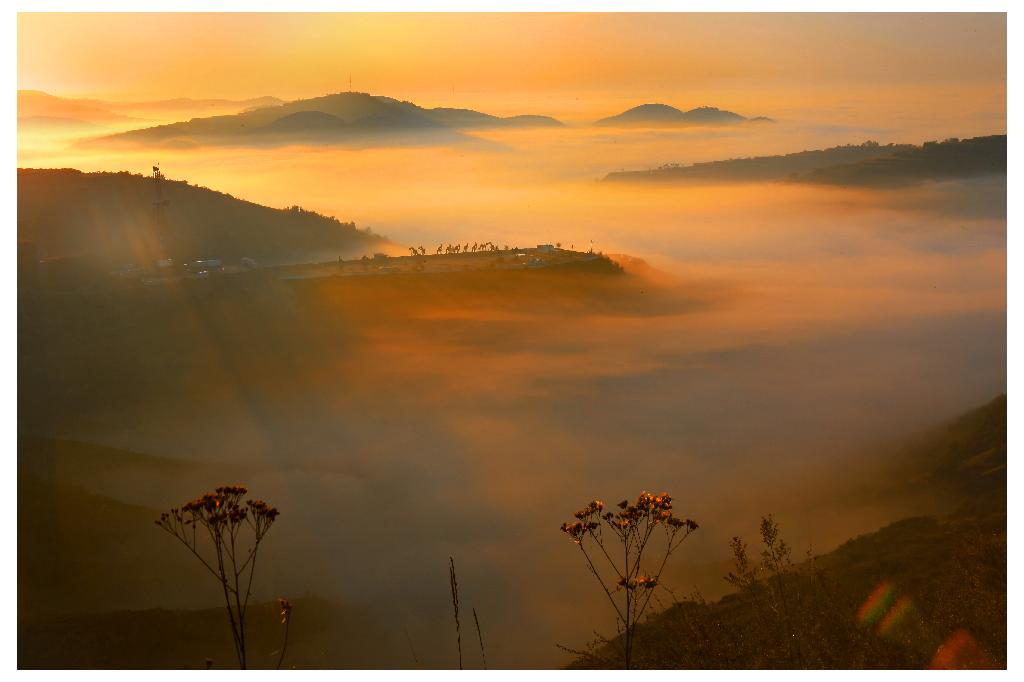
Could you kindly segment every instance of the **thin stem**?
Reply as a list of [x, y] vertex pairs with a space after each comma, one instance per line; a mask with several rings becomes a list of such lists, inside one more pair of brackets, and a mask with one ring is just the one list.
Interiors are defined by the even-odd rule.
[[462, 670], [463, 666], [461, 646], [461, 631], [459, 619], [459, 611], [458, 590], [453, 557], [450, 557], [450, 584], [457, 636], [457, 644], [459, 665], [459, 669]]
[[[624, 543], [625, 555], [624, 571], [627, 580], [625, 585], [626, 621], [624, 666], [626, 670], [630, 670], [632, 641], [632, 621], [631, 606], [632, 596], [629, 582], [630, 570], [630, 560], [629, 542]], [[627, 537], [632, 535], [631, 531]]]
[[403, 630], [412, 655], [415, 666], [418, 668], [420, 667], [420, 663], [417, 655], [411, 638], [408, 632], [407, 628], [403, 623]]
[[252, 562], [249, 571], [249, 576], [246, 594], [243, 607], [243, 619], [247, 610], [247, 606], [252, 589], [253, 576], [254, 574], [256, 563], [256, 550], [259, 544], [259, 540], [257, 540], [249, 559], [247, 559], [241, 570], [244, 571], [244, 566], [249, 563], [250, 558]]
[[280, 670], [287, 647], [290, 624], [290, 613], [284, 624], [284, 637], [281, 652], [277, 662], [276, 669]]
[[619, 570], [617, 566], [608, 553], [603, 544], [600, 538], [594, 535], [593, 531], [590, 531], [607, 560], [619, 578], [625, 577], [619, 572]]
[[220, 576], [218, 574], [195, 549], [194, 545], [190, 545], [186, 539], [180, 536], [175, 532], [163, 526], [161, 526], [165, 531], [180, 542], [195, 556], [199, 559], [204, 566], [216, 579], [220, 580]]
[[603, 590], [608, 597], [612, 605], [616, 612], [617, 617], [625, 624], [626, 620], [622, 613], [622, 612], [612, 596], [611, 590], [608, 589], [600, 575], [594, 566], [593, 563], [582, 544], [580, 543], [580, 548], [587, 562], [589, 568], [597, 579]]
[[483, 667], [486, 671], [487, 667], [486, 658], [484, 645], [479, 621], [475, 607], [472, 610], [480, 647]]
[[229, 590], [229, 584], [227, 580], [223, 560], [223, 554], [221, 546], [220, 537], [217, 536], [215, 543], [216, 554], [218, 558], [218, 565], [221, 575], [221, 579], [227, 611], [229, 616], [237, 658], [241, 669], [245, 669], [245, 662], [240, 641], [240, 635], [237, 626], [234, 613], [231, 607], [231, 600]]

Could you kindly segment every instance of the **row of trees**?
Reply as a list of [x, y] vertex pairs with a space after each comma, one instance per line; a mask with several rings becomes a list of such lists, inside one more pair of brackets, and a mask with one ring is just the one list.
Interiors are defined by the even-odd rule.
[[[439, 244], [434, 252], [434, 255], [448, 255], [464, 253], [499, 252], [518, 251], [519, 247], [515, 245], [511, 246], [507, 244], [500, 246], [489, 241], [485, 242], [478, 242], [462, 244]], [[427, 249], [421, 245], [417, 247], [408, 247], [409, 251], [412, 256], [423, 256], [427, 255]], [[556, 248], [561, 248], [562, 242], [556, 242]]]

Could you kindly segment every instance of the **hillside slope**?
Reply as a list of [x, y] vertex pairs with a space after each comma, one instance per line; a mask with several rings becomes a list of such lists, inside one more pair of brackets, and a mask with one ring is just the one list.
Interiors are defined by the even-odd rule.
[[808, 150], [782, 155], [742, 158], [696, 163], [689, 165], [667, 164], [651, 170], [614, 172], [607, 175], [604, 180], [615, 182], [679, 182], [738, 181], [761, 181], [780, 180], [825, 167], [887, 156], [903, 149], [910, 149], [911, 145], [880, 145], [871, 141], [858, 145], [845, 145], [819, 150]]
[[340, 255], [361, 255], [387, 244], [385, 239], [331, 217], [299, 209], [273, 209], [181, 181], [164, 180], [162, 192], [167, 203], [162, 231], [156, 227], [153, 214], [156, 189], [153, 178], [127, 173], [85, 173], [71, 169], [18, 169], [18, 241], [32, 243], [39, 259], [86, 255], [110, 267], [127, 263], [150, 265], [159, 258], [170, 257], [180, 261], [213, 258], [236, 262], [246, 256], [265, 264], [304, 261], [324, 254], [332, 260]]
[[[738, 563], [732, 575], [741, 589], [709, 604], [698, 597], [676, 602], [640, 625], [634, 666], [648, 668], [1003, 668], [1007, 659], [1006, 620], [1007, 559], [1006, 508], [1006, 400], [1005, 394], [918, 439], [893, 461], [888, 473], [895, 480], [888, 493], [899, 494], [899, 488], [927, 486], [960, 502], [959, 510], [950, 516], [909, 518], [853, 539], [825, 555], [804, 558], [798, 547], [779, 571], [761, 564], [762, 543], [751, 538], [746, 554], [755, 568], [745, 573]], [[617, 638], [582, 650], [573, 667], [621, 667], [621, 640]]]

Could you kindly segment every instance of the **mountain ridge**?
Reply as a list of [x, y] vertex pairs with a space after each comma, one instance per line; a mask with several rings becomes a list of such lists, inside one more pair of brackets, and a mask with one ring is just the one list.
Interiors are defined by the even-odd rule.
[[305, 142], [327, 144], [358, 139], [369, 134], [417, 134], [428, 132], [457, 137], [464, 131], [493, 128], [556, 127], [563, 124], [552, 117], [528, 114], [505, 117], [500, 117], [473, 110], [447, 107], [425, 108], [411, 102], [367, 93], [343, 92], [252, 109], [235, 114], [196, 118], [185, 121], [133, 130], [97, 138], [98, 142], [132, 142], [150, 145], [183, 144], [244, 144]]
[[190, 112], [194, 115], [200, 111], [211, 110], [221, 113], [225, 111], [243, 111], [284, 103], [279, 98], [267, 96], [237, 100], [218, 98], [208, 98], [200, 99], [181, 97], [162, 100], [117, 102], [93, 98], [64, 97], [39, 90], [19, 89], [17, 93], [19, 123], [42, 118], [59, 118], [94, 124], [126, 124], [136, 120], [140, 124], [146, 121], [145, 116], [172, 111]]
[[750, 121], [765, 123], [773, 120], [763, 116], [748, 118], [734, 112], [711, 106], [701, 106], [685, 111], [663, 103], [646, 103], [631, 108], [621, 113], [595, 121], [596, 126], [676, 126], [699, 125], [731, 125]]

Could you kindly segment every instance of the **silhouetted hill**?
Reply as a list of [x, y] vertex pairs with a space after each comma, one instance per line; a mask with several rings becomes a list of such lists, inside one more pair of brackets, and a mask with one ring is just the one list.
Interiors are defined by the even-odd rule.
[[113, 110], [107, 103], [93, 99], [62, 98], [41, 91], [29, 90], [17, 90], [17, 107], [19, 120], [39, 117], [68, 119], [91, 123], [121, 123], [131, 119], [127, 116]]
[[898, 185], [923, 181], [1006, 174], [1006, 135], [996, 135], [962, 140], [952, 139], [941, 142], [927, 142], [923, 145], [895, 144], [880, 145], [872, 140], [859, 145], [846, 145], [820, 150], [803, 151], [784, 155], [744, 158], [698, 163], [690, 165], [667, 164], [651, 170], [612, 172], [603, 179], [615, 182], [704, 182], [771, 181], [785, 180], [816, 184], [878, 186]]
[[785, 179], [820, 168], [892, 155], [896, 151], [911, 149], [911, 145], [881, 145], [871, 141], [858, 145], [846, 145], [820, 150], [804, 151], [783, 155], [743, 158], [697, 163], [689, 165], [668, 164], [651, 170], [614, 172], [607, 175], [604, 180], [618, 182], [691, 182], [714, 181], [764, 181]]
[[104, 103], [109, 107], [119, 111], [126, 111], [134, 113], [143, 113], [164, 114], [168, 112], [177, 111], [194, 114], [203, 112], [214, 113], [223, 113], [227, 111], [244, 111], [283, 104], [284, 100], [271, 96], [263, 96], [241, 100], [235, 100], [216, 98], [203, 99], [185, 98], [137, 102], [128, 102]]
[[303, 111], [283, 116], [267, 126], [277, 132], [292, 132], [308, 130], [337, 129], [344, 128], [347, 124], [343, 119], [328, 113], [316, 111]]
[[92, 133], [102, 132], [103, 128], [98, 124], [79, 119], [53, 116], [30, 116], [18, 118], [18, 132], [57, 133], [72, 133], [84, 135]]
[[94, 99], [61, 97], [40, 91], [28, 90], [18, 90], [17, 96], [19, 125], [31, 120], [41, 118], [58, 118], [97, 124], [124, 124], [147, 117], [162, 116], [176, 112], [187, 115], [235, 113], [252, 109], [282, 104], [282, 100], [272, 97], [261, 97], [243, 100], [177, 98], [165, 100], [138, 102], [117, 102]]
[[767, 122], [772, 120], [762, 116], [755, 119], [748, 119], [741, 115], [714, 107], [704, 106], [686, 111], [661, 103], [653, 103], [640, 105], [617, 115], [598, 120], [595, 125], [606, 126], [653, 126], [712, 125], [727, 125], [752, 120]]
[[381, 141], [387, 141], [387, 136], [413, 136], [426, 133], [448, 137], [457, 136], [458, 131], [483, 128], [547, 126], [562, 125], [554, 119], [541, 116], [518, 116], [502, 118], [470, 110], [445, 108], [426, 109], [410, 102], [362, 93], [346, 92], [256, 109], [233, 115], [193, 119], [189, 121], [141, 129], [101, 138], [102, 142], [117, 141], [152, 145], [237, 144], [336, 143], [360, 140], [371, 134]]
[[38, 258], [87, 257], [107, 266], [130, 263], [149, 265], [161, 257], [172, 257], [180, 262], [211, 257], [237, 263], [244, 256], [265, 264], [304, 261], [327, 253], [332, 260], [342, 254], [360, 255], [386, 244], [386, 240], [348, 223], [299, 208], [273, 209], [181, 181], [164, 180], [162, 193], [167, 202], [164, 228], [158, 232], [153, 220], [155, 186], [153, 178], [127, 173], [84, 173], [71, 169], [18, 169], [18, 240], [34, 244]]
[[427, 110], [428, 116], [435, 121], [450, 127], [460, 129], [516, 127], [559, 127], [563, 125], [560, 121], [548, 116], [523, 114], [507, 117], [499, 117], [467, 109], [445, 108], [435, 108]]
[[688, 123], [717, 124], [725, 124], [741, 122], [747, 120], [745, 117], [730, 111], [722, 110], [715, 107], [703, 106], [684, 112], [683, 116], [683, 120]]
[[819, 168], [795, 179], [801, 182], [836, 185], [893, 186], [928, 180], [938, 180], [990, 175], [1005, 175], [1007, 167], [1007, 135], [994, 135], [961, 140], [953, 138], [940, 142], [927, 142], [919, 147], [907, 147], [896, 149], [889, 155], [848, 164]]

